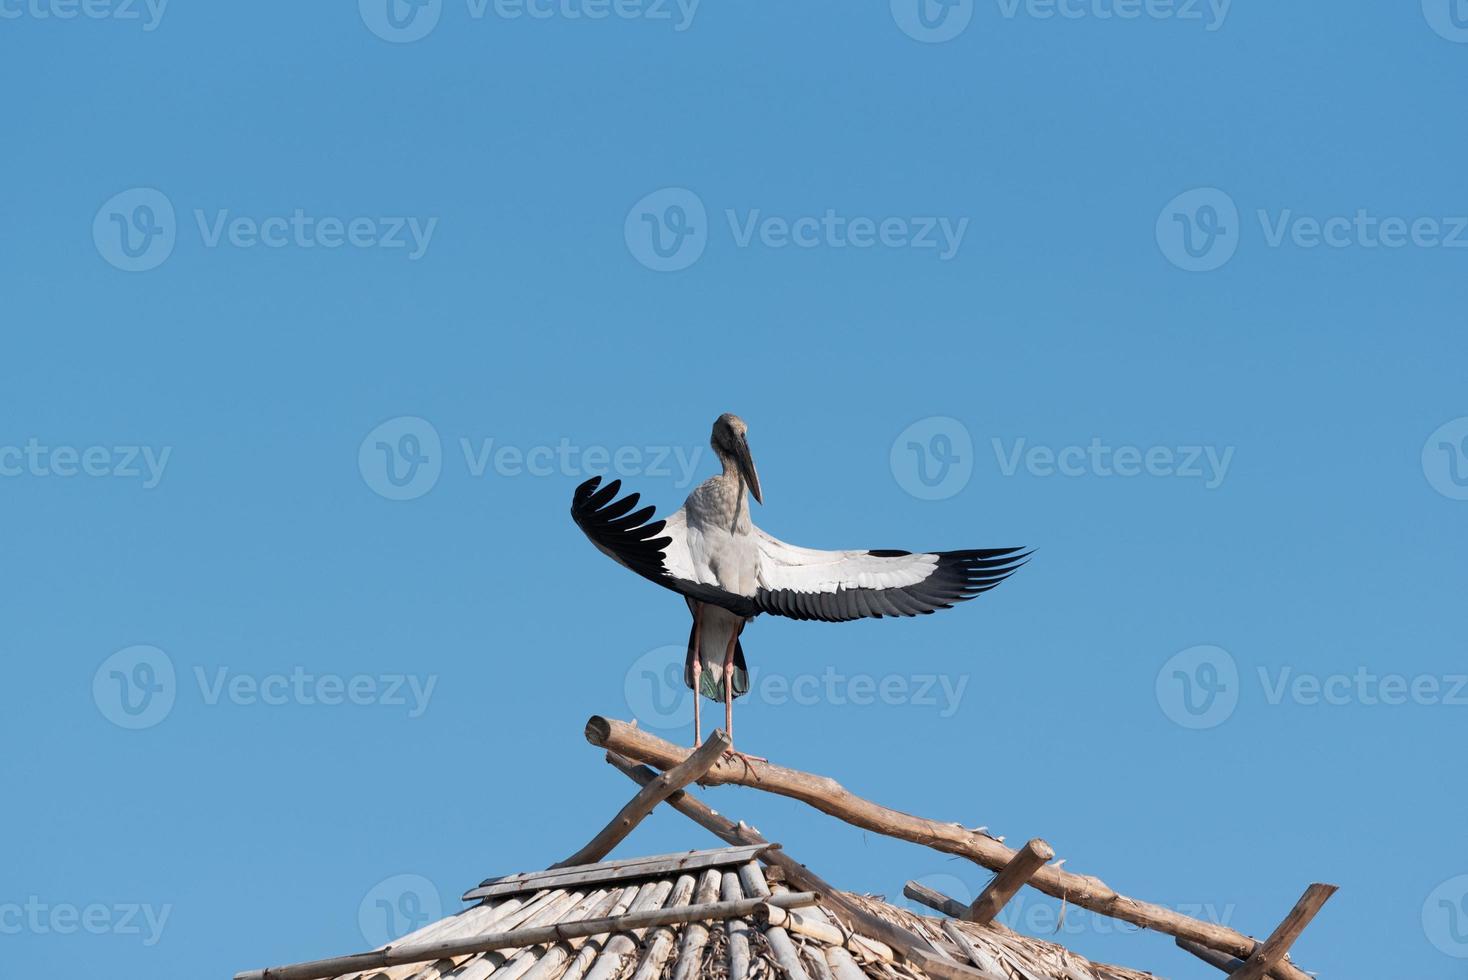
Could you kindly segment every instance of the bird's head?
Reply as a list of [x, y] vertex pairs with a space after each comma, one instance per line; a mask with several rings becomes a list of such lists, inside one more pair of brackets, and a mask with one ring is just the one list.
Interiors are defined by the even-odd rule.
[[711, 445], [720, 458], [732, 461], [757, 503], [762, 503], [761, 487], [747, 439], [747, 425], [739, 416], [726, 412], [714, 422], [711, 437]]

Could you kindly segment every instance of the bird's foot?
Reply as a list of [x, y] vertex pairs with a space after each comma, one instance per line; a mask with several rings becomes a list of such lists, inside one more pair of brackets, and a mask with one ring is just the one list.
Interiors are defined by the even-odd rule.
[[746, 766], [751, 762], [768, 762], [768, 758], [752, 755], [735, 750], [732, 746], [724, 751], [724, 758], [728, 760], [738, 760], [744, 762]]

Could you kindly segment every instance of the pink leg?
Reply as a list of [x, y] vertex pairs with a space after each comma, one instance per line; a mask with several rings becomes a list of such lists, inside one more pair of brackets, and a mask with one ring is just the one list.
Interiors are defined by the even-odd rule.
[[734, 749], [734, 741], [732, 715], [735, 654], [738, 637], [743, 628], [742, 624], [731, 638], [724, 657], [723, 672], [725, 711], [725, 731], [730, 740], [730, 747], [727, 752], [746, 761], [769, 761], [762, 757], [748, 755]]
[[725, 655], [723, 663], [723, 674], [725, 709], [725, 732], [729, 736], [732, 750], [733, 738], [732, 709], [733, 698], [734, 654], [738, 636], [737, 632], [731, 636]]
[[693, 748], [698, 748], [701, 744], [701, 672], [702, 666], [700, 656], [700, 624], [702, 604], [698, 602], [695, 606], [694, 615], [695, 619], [694, 626], [693, 656], [692, 665], [694, 708], [694, 731]]

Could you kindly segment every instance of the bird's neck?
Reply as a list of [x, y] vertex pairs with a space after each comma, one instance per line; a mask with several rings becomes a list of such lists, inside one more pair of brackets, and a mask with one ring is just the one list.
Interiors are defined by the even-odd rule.
[[718, 446], [714, 446], [714, 450], [721, 464], [723, 476], [728, 479], [737, 480], [741, 478], [736, 461], [733, 456]]
[[722, 475], [716, 478], [727, 488], [729, 501], [732, 505], [731, 512], [726, 515], [730, 530], [736, 530], [739, 525], [748, 521], [748, 507], [746, 497], [746, 488], [743, 476], [734, 457], [719, 447], [713, 446], [722, 466]]

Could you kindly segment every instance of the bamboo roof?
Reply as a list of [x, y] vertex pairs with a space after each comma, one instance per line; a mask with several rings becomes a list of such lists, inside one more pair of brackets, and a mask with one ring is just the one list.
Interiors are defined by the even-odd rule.
[[[533, 928], [561, 926], [569, 938], [436, 957], [432, 960], [328, 974], [338, 980], [747, 980], [928, 980], [928, 972], [904, 960], [835, 905], [812, 894], [792, 892], [777, 870], [767, 878], [754, 854], [763, 848], [738, 847], [608, 862], [497, 879], [467, 893], [471, 895], [500, 883], [503, 887], [469, 907], [397, 940], [382, 950], [439, 947], [532, 934]], [[1093, 963], [1057, 945], [1025, 937], [999, 926], [983, 926], [919, 915], [870, 896], [851, 896], [869, 913], [920, 935], [942, 955], [997, 980], [1149, 980], [1150, 974]], [[763, 900], [748, 914], [638, 928], [613, 928], [582, 937], [572, 924], [597, 919], [635, 923], [637, 913], [707, 907], [755, 899]], [[290, 966], [241, 976], [291, 977]]]

